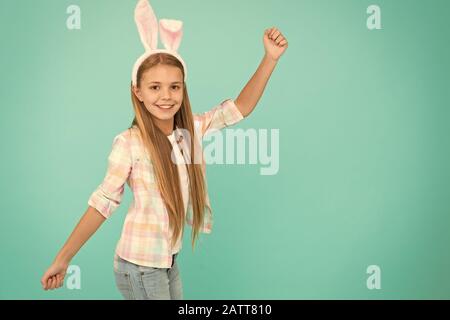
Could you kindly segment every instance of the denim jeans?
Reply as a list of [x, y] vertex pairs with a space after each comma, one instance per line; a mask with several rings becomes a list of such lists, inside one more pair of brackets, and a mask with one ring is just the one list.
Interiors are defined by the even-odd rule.
[[134, 264], [121, 258], [115, 253], [114, 260], [114, 272], [116, 284], [123, 297], [127, 300], [183, 300], [183, 295], [181, 278], [176, 260], [177, 253], [173, 257], [172, 268], [158, 268], [142, 266]]

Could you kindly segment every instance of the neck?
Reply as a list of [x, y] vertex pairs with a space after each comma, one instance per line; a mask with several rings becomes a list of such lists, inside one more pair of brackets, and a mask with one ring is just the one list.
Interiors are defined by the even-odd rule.
[[173, 134], [174, 122], [174, 118], [172, 117], [171, 119], [163, 120], [162, 120], [154, 118], [153, 117], [154, 123], [166, 136]]

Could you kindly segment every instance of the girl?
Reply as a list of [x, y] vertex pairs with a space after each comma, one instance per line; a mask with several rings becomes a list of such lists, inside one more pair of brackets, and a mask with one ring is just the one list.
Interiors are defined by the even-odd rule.
[[205, 176], [205, 163], [202, 156], [200, 161], [195, 161], [195, 150], [201, 150], [201, 139], [208, 130], [221, 129], [236, 123], [249, 115], [256, 106], [279, 59], [288, 47], [287, 41], [276, 27], [265, 30], [263, 38], [265, 54], [257, 70], [235, 101], [227, 100], [204, 114], [192, 114], [186, 86], [186, 65], [177, 52], [182, 37], [181, 21], [162, 19], [159, 24], [161, 39], [167, 49], [157, 49], [158, 24], [151, 7], [146, 0], [140, 0], [136, 8], [135, 17], [141, 39], [147, 51], [135, 63], [132, 74], [131, 95], [135, 117], [130, 127], [114, 138], [105, 178], [88, 200], [88, 208], [48, 270], [43, 275], [41, 281], [44, 291], [62, 287], [66, 272], [71, 260], [83, 245], [118, 207], [121, 201], [126, 182], [133, 193], [133, 200], [126, 216], [121, 237], [117, 245], [114, 260], [114, 272], [117, 287], [125, 299], [183, 299], [182, 284], [176, 258], [180, 250], [185, 222], [192, 226], [192, 248], [199, 233], [211, 233], [212, 216]]

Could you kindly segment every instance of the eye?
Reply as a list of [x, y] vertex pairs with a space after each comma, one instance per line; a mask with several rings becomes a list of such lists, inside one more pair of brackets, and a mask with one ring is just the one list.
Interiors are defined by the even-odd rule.
[[[152, 90], [158, 90], [159, 88], [160, 87], [156, 85], [154, 86], [150, 86], [149, 89]], [[174, 85], [170, 87], [174, 90], [179, 90], [180, 88], [180, 86], [178, 85]]]

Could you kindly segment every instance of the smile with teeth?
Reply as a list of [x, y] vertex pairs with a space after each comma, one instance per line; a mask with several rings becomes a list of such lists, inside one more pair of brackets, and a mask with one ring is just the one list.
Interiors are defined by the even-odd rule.
[[157, 103], [156, 106], [162, 109], [169, 109], [173, 107], [175, 105], [173, 104], [163, 104], [159, 105]]

